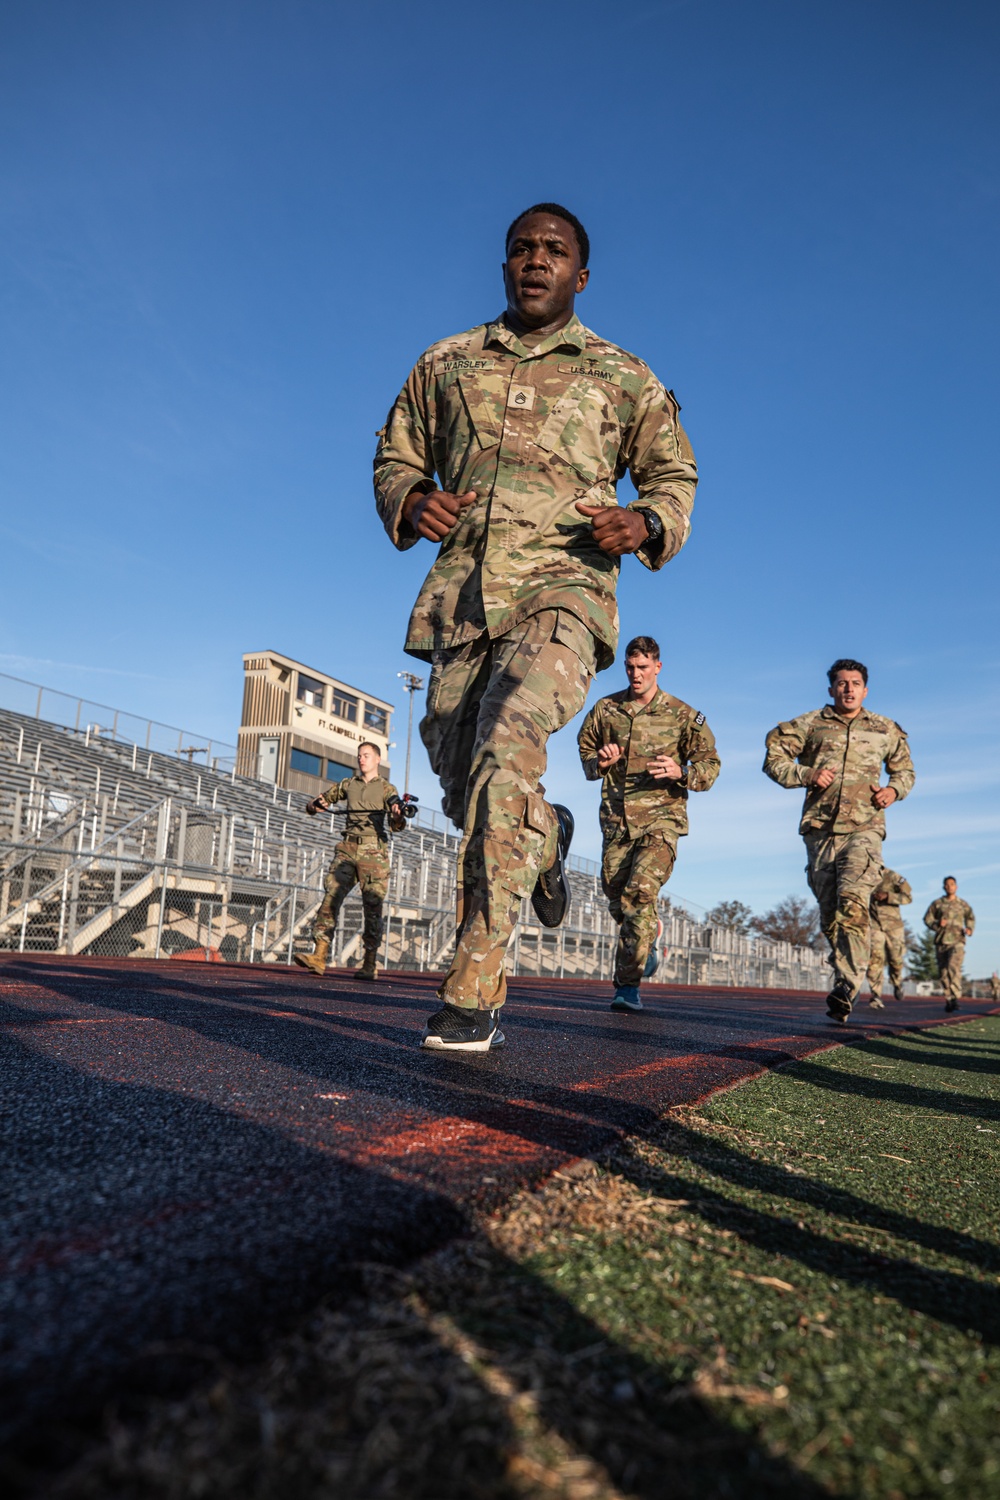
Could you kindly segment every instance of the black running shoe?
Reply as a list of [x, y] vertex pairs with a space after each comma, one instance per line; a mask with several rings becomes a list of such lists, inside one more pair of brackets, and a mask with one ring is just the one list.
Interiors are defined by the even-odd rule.
[[566, 861], [575, 826], [573, 815], [568, 808], [559, 804], [551, 804], [559, 822], [556, 858], [550, 868], [540, 874], [531, 898], [532, 906], [539, 921], [544, 927], [557, 928], [564, 920], [570, 904], [570, 891], [566, 867]]
[[486, 1010], [461, 1007], [446, 1002], [441, 1009], [428, 1018], [424, 1029], [421, 1045], [425, 1048], [454, 1051], [472, 1051], [481, 1052], [504, 1045], [505, 1038], [497, 1023], [500, 1009]]
[[954, 999], [948, 999], [944, 1007], [946, 1012], [953, 1012], [959, 1009], [958, 1001]]
[[840, 978], [836, 982], [827, 997], [827, 1011], [830, 1018], [838, 1022], [845, 1022], [852, 1009], [852, 994], [851, 989], [846, 980]]
[[905, 992], [902, 983], [894, 986], [893, 992], [895, 1000], [900, 1002], [905, 999]]

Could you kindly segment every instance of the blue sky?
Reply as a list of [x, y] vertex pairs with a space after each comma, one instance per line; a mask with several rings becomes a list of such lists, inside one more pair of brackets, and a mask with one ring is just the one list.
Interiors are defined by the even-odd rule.
[[[575, 0], [513, 10], [465, 3], [348, 5], [329, 0], [181, 0], [149, 6], [98, 0], [7, 0], [0, 14], [2, 380], [0, 669], [231, 740], [239, 717], [242, 651], [272, 646], [397, 702], [406, 616], [431, 555], [427, 544], [397, 555], [373, 515], [370, 472], [374, 433], [415, 358], [428, 343], [498, 312], [503, 228], [519, 208], [540, 198], [566, 201], [590, 229], [593, 279], [578, 308], [586, 323], [645, 358], [678, 395], [702, 473], [690, 545], [656, 577], [626, 559], [620, 592], [624, 633], [654, 632], [665, 650], [664, 684], [705, 712], [719, 739], [724, 772], [713, 792], [695, 800], [673, 885], [697, 903], [738, 897], [759, 910], [804, 887], [797, 798], [760, 776], [764, 732], [825, 699], [825, 666], [844, 653], [869, 662], [872, 706], [908, 729], [919, 776], [913, 796], [889, 814], [887, 861], [912, 879], [917, 916], [950, 872], [981, 917], [967, 967], [980, 974], [1000, 963], [997, 633], [998, 10], [985, 2], [669, 0], [626, 8]], [[553, 742], [548, 790], [578, 811], [578, 852], [596, 855], [595, 791], [578, 776], [573, 726]], [[435, 806], [435, 787], [420, 749], [414, 786]], [[594, 697], [621, 685], [615, 667], [596, 680]]]

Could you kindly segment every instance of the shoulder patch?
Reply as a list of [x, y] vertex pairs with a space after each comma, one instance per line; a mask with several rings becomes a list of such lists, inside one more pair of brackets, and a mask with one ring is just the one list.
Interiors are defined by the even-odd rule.
[[693, 721], [695, 727], [701, 727], [705, 722], [705, 717], [704, 713], [699, 711], [696, 714]]

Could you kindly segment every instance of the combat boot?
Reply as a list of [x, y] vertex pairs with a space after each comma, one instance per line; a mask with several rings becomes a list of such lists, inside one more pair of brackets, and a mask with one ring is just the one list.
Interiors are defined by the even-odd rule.
[[885, 1008], [884, 1003], [880, 996], [872, 996], [869, 1003], [871, 1009], [880, 1010]]
[[373, 949], [365, 949], [363, 963], [357, 974], [357, 978], [368, 981], [375, 981], [378, 975], [377, 950]]
[[833, 987], [827, 998], [827, 1012], [831, 1019], [838, 1023], [845, 1023], [852, 1010], [853, 992], [846, 979], [839, 977]]
[[315, 940], [313, 954], [294, 954], [294, 963], [319, 975], [325, 974], [330, 951], [330, 937], [322, 936]]
[[902, 984], [896, 984], [893, 989], [894, 999], [897, 1001], [903, 1001], [905, 998], [905, 992]]

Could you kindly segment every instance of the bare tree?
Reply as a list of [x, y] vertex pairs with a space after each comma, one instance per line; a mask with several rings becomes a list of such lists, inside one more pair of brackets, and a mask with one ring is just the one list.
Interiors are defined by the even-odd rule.
[[741, 934], [748, 934], [752, 931], [753, 915], [751, 908], [738, 900], [718, 902], [708, 913], [708, 921], [718, 926], [730, 929]]
[[764, 937], [798, 946], [814, 946], [820, 936], [820, 921], [818, 905], [806, 898], [792, 895], [777, 904], [772, 910], [752, 919], [752, 929]]

